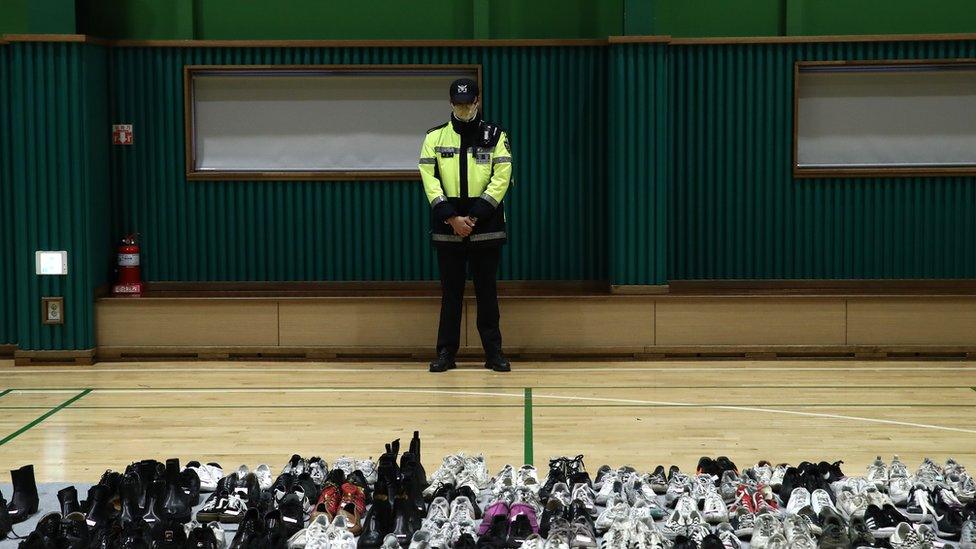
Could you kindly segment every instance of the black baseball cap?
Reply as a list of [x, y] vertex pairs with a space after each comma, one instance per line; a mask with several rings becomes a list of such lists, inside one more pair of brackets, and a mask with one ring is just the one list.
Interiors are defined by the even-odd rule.
[[450, 89], [450, 100], [452, 103], [463, 104], [472, 102], [479, 96], [479, 90], [477, 82], [470, 78], [461, 78], [452, 82]]

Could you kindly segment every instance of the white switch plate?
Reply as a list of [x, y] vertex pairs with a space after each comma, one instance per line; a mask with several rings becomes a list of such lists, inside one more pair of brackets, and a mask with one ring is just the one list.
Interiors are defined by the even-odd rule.
[[68, 266], [67, 261], [67, 251], [35, 251], [36, 267], [36, 275], [67, 275]]

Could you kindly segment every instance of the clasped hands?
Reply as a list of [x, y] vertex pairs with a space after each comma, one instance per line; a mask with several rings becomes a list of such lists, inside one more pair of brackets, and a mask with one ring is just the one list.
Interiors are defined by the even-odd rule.
[[447, 221], [453, 229], [455, 234], [462, 237], [466, 237], [470, 235], [476, 223], [468, 216], [454, 216]]

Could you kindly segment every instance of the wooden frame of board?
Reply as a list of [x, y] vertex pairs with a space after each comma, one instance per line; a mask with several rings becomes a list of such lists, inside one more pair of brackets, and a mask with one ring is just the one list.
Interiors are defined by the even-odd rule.
[[482, 78], [482, 64], [393, 64], [387, 65], [364, 64], [360, 65], [184, 65], [183, 70], [185, 174], [188, 180], [420, 180], [420, 170], [319, 170], [309, 171], [197, 170], [195, 153], [194, 102], [192, 80], [195, 74], [221, 72], [305, 72], [312, 73], [324, 71], [335, 72], [377, 72], [394, 70], [435, 72], [440, 71], [447, 73], [468, 70], [476, 72], [479, 89], [483, 91]]
[[948, 65], [971, 64], [976, 68], [976, 59], [968, 58], [959, 58], [955, 59], [915, 59], [798, 61], [794, 63], [793, 80], [793, 137], [792, 172], [794, 178], [866, 177], [957, 176], [976, 175], [976, 164], [969, 166], [950, 166], [886, 167], [882, 166], [860, 167], [800, 167], [798, 163], [798, 131], [799, 75], [803, 67], [816, 66], [867, 66], [890, 65]]

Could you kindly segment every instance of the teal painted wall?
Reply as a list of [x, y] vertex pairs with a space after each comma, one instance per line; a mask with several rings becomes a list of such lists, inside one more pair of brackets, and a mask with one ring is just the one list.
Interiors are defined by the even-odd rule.
[[11, 130], [10, 89], [9, 46], [0, 45], [0, 345], [13, 344], [17, 342], [17, 321], [16, 292], [14, 258], [16, 253], [14, 233], [16, 225], [21, 216], [15, 216], [11, 155]]
[[194, 39], [194, 0], [168, 0], [164, 2], [156, 0], [88, 0], [78, 3], [79, 32], [93, 36], [123, 39]]
[[669, 279], [762, 279], [797, 278], [858, 279], [882, 278], [976, 278], [976, 181], [973, 177], [881, 178], [794, 180], [791, 174], [793, 67], [797, 60], [973, 58], [976, 54], [976, 41], [952, 42], [673, 46], [672, 51], [674, 175], [668, 191], [670, 216]]
[[[13, 264], [17, 314], [17, 343], [21, 350], [61, 349], [88, 349], [94, 346], [93, 323], [93, 297], [95, 288], [106, 281], [107, 272], [92, 268], [108, 259], [99, 249], [110, 225], [110, 213], [102, 202], [109, 190], [107, 172], [108, 161], [106, 141], [110, 136], [107, 120], [107, 51], [101, 46], [63, 42], [59, 43], [14, 43], [4, 47], [9, 68], [8, 105], [10, 109], [7, 169], [13, 186], [13, 210], [22, 214], [17, 217], [14, 229]], [[66, 250], [68, 254], [68, 276], [40, 276], [35, 275], [34, 254], [35, 250]], [[41, 297], [60, 296], [65, 300], [65, 324], [47, 327], [41, 323]]]
[[616, 44], [609, 48], [610, 91], [608, 108], [610, 120], [609, 136], [611, 156], [607, 177], [611, 242], [609, 260], [611, 283], [616, 285], [633, 284], [667, 284], [667, 241], [668, 237], [667, 184], [671, 176], [671, 119], [669, 78], [671, 67], [670, 47], [666, 44]]
[[[183, 64], [479, 63], [483, 65], [485, 116], [510, 129], [516, 182], [506, 199], [512, 240], [504, 249], [500, 276], [505, 279], [535, 279], [602, 280], [607, 278], [606, 193], [602, 187], [606, 171], [606, 47], [474, 48], [444, 48], [116, 48], [112, 50], [114, 121], [134, 124], [134, 146], [113, 148], [114, 192], [121, 200], [114, 234], [135, 230], [143, 234], [143, 269], [147, 280], [233, 280], [416, 280], [437, 278], [434, 258], [427, 236], [429, 211], [419, 181], [285, 182], [207, 181], [187, 182], [184, 176], [182, 72]], [[426, 128], [417, 128], [418, 147]], [[447, 101], [443, 119], [450, 117]]]

